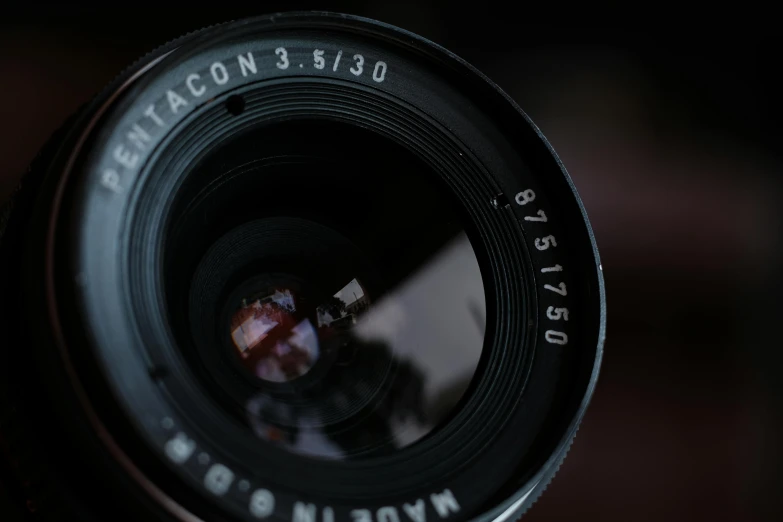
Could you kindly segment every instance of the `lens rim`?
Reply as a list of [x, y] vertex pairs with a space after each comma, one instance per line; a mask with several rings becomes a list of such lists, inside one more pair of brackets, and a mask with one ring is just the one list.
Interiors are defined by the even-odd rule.
[[[460, 78], [469, 85], [465, 90], [479, 92], [487, 96], [483, 107], [494, 106], [493, 116], [498, 116], [498, 120], [506, 120], [504, 126], [515, 129], [513, 134], [528, 146], [528, 159], [532, 165], [540, 164], [550, 178], [546, 182], [550, 189], [554, 186], [560, 188], [549, 192], [557, 192], [568, 199], [562, 205], [568, 208], [560, 213], [573, 218], [570, 224], [578, 228], [579, 244], [572, 246], [581, 265], [583, 279], [588, 287], [585, 308], [588, 337], [595, 340], [595, 346], [586, 348], [592, 351], [592, 357], [587, 357], [591, 362], [581, 374], [574, 412], [565, 423], [564, 434], [555, 445], [550, 458], [528, 482], [516, 493], [483, 514], [480, 519], [511, 516], [531, 501], [530, 492], [541, 484], [542, 480], [553, 472], [553, 464], [560, 460], [574, 433], [594, 387], [600, 362], [605, 328], [605, 311], [603, 282], [594, 238], [581, 203], [568, 175], [539, 131], [508, 97], [476, 71], [453, 55], [424, 40], [386, 25], [353, 17], [323, 14], [293, 14], [242, 22], [246, 26], [257, 23], [255, 29], [289, 26], [313, 25], [349, 33], [371, 33], [373, 37], [420, 54], [439, 67], [438, 73], [448, 72], [447, 76]], [[78, 293], [90, 288], [94, 274], [84, 270], [86, 258], [77, 256], [72, 262]], [[75, 190], [81, 202], [100, 185], [100, 173], [92, 171], [88, 181]], [[54, 237], [63, 233], [62, 227], [57, 227], [59, 202], [55, 206], [49, 245], [50, 253], [54, 253]], [[509, 220], [523, 224], [525, 215], [518, 209], [504, 206], [501, 201], [502, 211]], [[534, 234], [527, 235], [528, 229], [524, 226], [525, 233], [518, 231], [528, 252], [535, 254]], [[54, 298], [53, 255], [50, 259], [48, 281], [53, 303], [58, 302]], [[61, 322], [58, 317], [68, 317], [69, 313], [61, 308], [52, 310], [54, 323]], [[109, 249], [100, 259], [112, 264], [115, 250]], [[512, 179], [501, 179], [503, 187], [519, 187], [519, 183]], [[517, 109], [510, 123], [508, 115], [499, 114], [511, 108]], [[94, 137], [94, 143], [105, 146], [106, 138], [99, 135]], [[84, 248], [79, 254], [96, 255], [97, 250]], [[517, 193], [507, 189], [496, 191], [494, 195]], [[530, 280], [538, 284], [543, 278], [532, 276]], [[101, 363], [109, 366], [113, 362], [103, 358]], [[438, 105], [438, 100], [429, 98], [430, 105]], [[104, 200], [101, 211], [108, 212], [107, 205]], [[64, 189], [62, 184], [58, 200], [62, 197]], [[68, 177], [67, 171], [62, 180], [64, 185]], [[412, 98], [421, 93], [409, 92]], [[86, 302], [81, 302], [81, 313]], [[527, 261], [532, 268], [534, 263]], [[76, 224], [84, 222], [77, 219]], [[84, 228], [76, 230], [83, 233]], [[57, 258], [62, 259], [62, 252]]]

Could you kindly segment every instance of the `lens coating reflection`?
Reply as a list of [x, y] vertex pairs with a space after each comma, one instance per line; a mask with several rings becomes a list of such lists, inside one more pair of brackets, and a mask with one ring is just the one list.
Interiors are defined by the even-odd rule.
[[180, 336], [184, 356], [218, 403], [262, 441], [301, 455], [332, 459], [360, 459], [388, 454], [410, 445], [433, 432], [455, 412], [476, 371], [482, 354], [486, 307], [480, 267], [457, 207], [435, 174], [413, 154], [386, 138], [343, 124], [326, 121], [293, 121], [257, 129], [220, 147], [194, 168], [181, 194], [168, 255], [170, 309], [188, 309], [187, 333]]
[[[420, 269], [377, 303], [360, 298], [334, 308], [328, 322], [319, 322], [317, 342], [327, 350], [337, 350], [337, 368], [330, 369], [335, 380], [326, 375], [316, 388], [325, 394], [319, 397], [303, 393], [298, 396], [305, 401], [277, 399], [265, 392], [257, 393], [247, 404], [248, 421], [259, 437], [304, 455], [339, 459], [364, 454], [392, 451], [414, 443], [434, 430], [439, 423], [450, 414], [467, 388], [475, 372], [483, 343], [485, 304], [478, 263], [466, 235], [460, 234]], [[340, 299], [346, 292], [341, 291], [333, 297]]]
[[287, 382], [306, 374], [317, 360], [319, 355], [317, 333], [309, 318], [302, 316], [303, 308], [289, 288], [276, 288], [244, 300], [232, 318], [231, 336], [242, 364], [260, 379], [275, 382]]

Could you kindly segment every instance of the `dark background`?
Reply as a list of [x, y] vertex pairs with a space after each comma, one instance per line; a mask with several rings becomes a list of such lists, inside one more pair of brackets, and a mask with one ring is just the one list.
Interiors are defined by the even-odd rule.
[[782, 317], [781, 150], [779, 56], [775, 33], [757, 24], [765, 14], [753, 12], [753, 24], [743, 24], [736, 8], [724, 24], [700, 18], [683, 22], [681, 9], [635, 7], [636, 12], [572, 12], [563, 4], [548, 11], [527, 5], [400, 3], [394, 2], [256, 3], [249, 7], [202, 3], [171, 7], [139, 1], [90, 9], [25, 2], [5, 11], [0, 23], [0, 201], [5, 200], [37, 150], [65, 118], [132, 61], [158, 45], [191, 29], [245, 15], [309, 7], [371, 16], [421, 34], [465, 57], [504, 88], [541, 128], [568, 167], [588, 210], [603, 258], [609, 315], [605, 360], [596, 394], [570, 454], [557, 477], [524, 520], [647, 521], [783, 521], [783, 438]]

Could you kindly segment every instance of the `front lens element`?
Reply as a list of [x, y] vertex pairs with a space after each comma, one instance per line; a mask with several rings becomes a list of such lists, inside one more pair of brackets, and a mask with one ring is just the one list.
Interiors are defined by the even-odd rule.
[[457, 208], [435, 174], [415, 155], [390, 140], [349, 125], [322, 120], [280, 122], [247, 131], [220, 145], [194, 166], [183, 188], [169, 241], [169, 285], [172, 310], [187, 309], [190, 325], [179, 330], [184, 353], [218, 405], [262, 441], [302, 455], [334, 459], [355, 459], [392, 453], [425, 437], [453, 413], [477, 369], [483, 346], [486, 303], [480, 268]]

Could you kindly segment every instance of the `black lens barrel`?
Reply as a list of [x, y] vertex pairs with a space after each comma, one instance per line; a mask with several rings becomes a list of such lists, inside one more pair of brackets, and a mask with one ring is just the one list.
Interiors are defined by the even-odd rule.
[[[584, 208], [565, 169], [535, 125], [498, 87], [452, 53], [406, 31], [358, 17], [325, 13], [290, 13], [239, 21], [208, 28], [167, 45], [133, 66], [82, 112], [34, 169], [2, 244], [2, 331], [12, 346], [34, 346], [30, 353], [4, 354], [0, 366], [23, 365], [36, 377], [16, 380], [25, 416], [47, 418], [23, 424], [38, 428], [28, 443], [45, 449], [64, 506], [103, 519], [119, 508], [138, 520], [146, 513], [167, 520], [282, 520], [296, 522], [423, 522], [427, 520], [504, 520], [519, 515], [535, 500], [564, 458], [596, 383], [605, 333], [604, 287], [595, 241]], [[242, 426], [242, 417], [270, 406], [234, 400], [251, 388], [280, 398], [293, 391], [243, 379], [210, 348], [231, 339], [219, 329], [229, 321], [242, 285], [265, 274], [286, 273], [284, 285], [308, 295], [333, 295], [338, 280], [356, 278], [371, 298], [367, 314], [463, 232], [481, 276], [481, 306], [466, 302], [484, 341], [475, 371], [432, 431], [409, 445], [380, 446], [360, 458], [330, 459], [284, 451]], [[420, 371], [401, 358], [371, 355], [367, 376], [395, 372], [416, 383]], [[372, 377], [386, 396], [401, 397], [417, 386]], [[68, 470], [81, 465], [88, 474], [103, 477], [97, 486], [66, 480]], [[353, 447], [362, 447], [342, 423], [334, 440]], [[360, 371], [350, 386], [364, 386]], [[278, 411], [278, 428], [289, 413]]]

